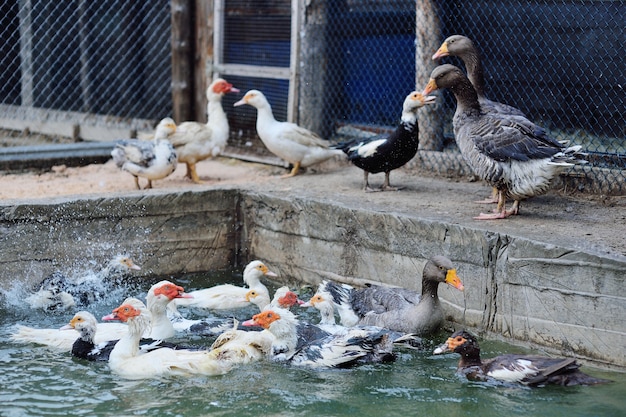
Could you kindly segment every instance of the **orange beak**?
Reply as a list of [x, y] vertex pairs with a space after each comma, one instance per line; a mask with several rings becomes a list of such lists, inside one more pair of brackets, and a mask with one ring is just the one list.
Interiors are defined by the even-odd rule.
[[432, 60], [437, 60], [441, 58], [449, 55], [448, 47], [446, 42], [444, 42], [432, 57]]

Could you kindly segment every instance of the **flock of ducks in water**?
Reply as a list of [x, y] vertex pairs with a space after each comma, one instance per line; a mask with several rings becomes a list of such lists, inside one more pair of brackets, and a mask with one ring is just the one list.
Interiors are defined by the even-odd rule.
[[[297, 176], [301, 169], [338, 156], [345, 157], [364, 172], [364, 191], [398, 190], [390, 184], [390, 172], [403, 166], [416, 155], [419, 146], [417, 111], [424, 106], [435, 103], [436, 97], [428, 95], [438, 89], [449, 89], [455, 96], [457, 105], [453, 120], [455, 139], [463, 157], [475, 174], [493, 187], [493, 195], [486, 202], [498, 203], [492, 212], [479, 214], [475, 219], [502, 219], [519, 213], [520, 201], [546, 192], [554, 178], [566, 168], [587, 162], [580, 146], [570, 146], [551, 137], [546, 130], [530, 121], [519, 108], [486, 99], [484, 75], [479, 53], [471, 40], [465, 36], [455, 35], [446, 39], [432, 58], [437, 61], [447, 56], [456, 56], [462, 59], [468, 72], [466, 76], [458, 67], [448, 64], [440, 65], [435, 68], [422, 92], [412, 91], [404, 100], [400, 123], [395, 130], [388, 134], [356, 139], [332, 145], [313, 132], [293, 123], [277, 121], [273, 115], [270, 103], [261, 91], [249, 90], [234, 106], [250, 105], [257, 109], [256, 129], [258, 136], [269, 151], [291, 164], [293, 169], [283, 177]], [[163, 119], [158, 125], [152, 141], [132, 139], [118, 142], [111, 154], [117, 165], [134, 176], [139, 189], [139, 176], [148, 179], [147, 189], [152, 187], [152, 181], [164, 178], [174, 172], [178, 161], [187, 164], [187, 176], [196, 183], [201, 183], [195, 168], [197, 162], [223, 153], [229, 134], [229, 124], [221, 103], [224, 94], [240, 92], [221, 77], [207, 88], [208, 123], [186, 122], [176, 126], [171, 118]], [[371, 188], [368, 174], [385, 173], [384, 182], [379, 189]], [[506, 208], [507, 198], [513, 200], [512, 207]]]
[[[427, 338], [439, 331], [444, 321], [444, 312], [438, 296], [439, 285], [444, 284], [463, 292], [464, 287], [451, 261], [444, 256], [435, 256], [426, 262], [422, 274], [421, 293], [402, 288], [373, 285], [358, 289], [344, 283], [325, 280], [320, 282], [315, 293], [305, 303], [288, 287], [279, 287], [270, 300], [269, 290], [262, 280], [275, 280], [279, 277], [260, 261], [252, 261], [243, 269], [244, 286], [223, 284], [187, 292], [180, 286], [168, 280], [159, 281], [149, 288], [144, 302], [134, 295], [125, 299], [99, 322], [89, 311], [96, 299], [81, 297], [84, 292], [93, 293], [96, 280], [106, 288], [127, 281], [130, 271], [140, 268], [125, 256], [118, 256], [92, 278], [69, 278], [56, 272], [54, 279], [45, 278], [34, 291], [31, 307], [61, 313], [81, 308], [65, 325], [57, 329], [42, 329], [17, 325], [10, 338], [15, 342], [41, 345], [70, 352], [76, 357], [89, 361], [106, 362], [113, 373], [127, 379], [140, 379], [168, 376], [220, 375], [252, 362], [266, 360], [313, 368], [345, 368], [363, 364], [394, 362], [397, 349], [432, 350]], [[470, 379], [521, 383], [528, 386], [597, 384], [607, 382], [582, 373], [574, 359], [545, 357], [533, 355], [502, 355], [482, 362], [476, 337], [464, 330], [455, 333], [442, 345], [434, 350], [434, 354], [453, 352], [460, 354], [459, 371]], [[236, 318], [211, 314], [221, 310], [233, 313], [254, 305], [259, 312], [241, 322]], [[201, 336], [211, 344], [191, 345], [176, 343], [170, 339], [184, 334]], [[314, 324], [298, 313], [308, 307], [318, 309], [320, 319]], [[207, 316], [202, 318], [186, 318], [191, 310]]]

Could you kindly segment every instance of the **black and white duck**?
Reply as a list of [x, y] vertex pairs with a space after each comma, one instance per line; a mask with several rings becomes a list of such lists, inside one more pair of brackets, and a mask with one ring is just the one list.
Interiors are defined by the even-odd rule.
[[579, 370], [580, 366], [574, 358], [565, 358], [518, 354], [506, 354], [481, 361], [479, 344], [474, 336], [465, 330], [461, 330], [452, 334], [443, 345], [434, 350], [434, 354], [442, 354], [448, 352], [460, 353], [461, 357], [458, 366], [458, 372], [471, 380], [486, 381], [495, 381], [511, 383], [517, 383], [529, 386], [542, 386], [551, 384], [564, 386], [581, 385], [592, 385], [610, 382], [610, 381], [593, 377]]
[[[419, 142], [419, 130], [417, 118], [417, 111], [425, 105], [435, 103], [435, 96], [425, 96], [415, 91], [406, 96], [403, 106], [401, 121], [395, 130], [390, 134], [378, 135], [363, 139], [358, 139], [341, 143], [334, 147], [342, 150], [353, 164], [364, 171], [364, 188], [365, 192], [377, 191], [398, 190], [398, 188], [391, 186], [389, 177], [391, 171], [402, 167], [417, 154]], [[380, 189], [374, 189], [370, 187], [368, 179], [370, 174], [380, 173], [384, 171], [385, 179]]]

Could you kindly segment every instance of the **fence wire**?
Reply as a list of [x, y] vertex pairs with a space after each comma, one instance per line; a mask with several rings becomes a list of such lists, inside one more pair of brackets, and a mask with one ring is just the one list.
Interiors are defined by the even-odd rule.
[[123, 0], [90, 1], [85, 0], [21, 0], [1, 3], [0, 34], [2, 52], [0, 56], [0, 92], [2, 104], [138, 118], [156, 119], [172, 113], [171, 96], [170, 12], [169, 0], [158, 0], [131, 2]]
[[[508, 2], [481, 0], [471, 2], [432, 0], [439, 27], [416, 20], [416, 6], [430, 2], [407, 0], [331, 0], [302, 4], [306, 7], [326, 6], [323, 40], [326, 54], [322, 60], [299, 62], [299, 69], [323, 72], [324, 96], [320, 101], [321, 134], [334, 140], [349, 127], [385, 130], [398, 123], [403, 98], [412, 90], [424, 87], [416, 84], [416, 31], [429, 34], [440, 43], [453, 33], [469, 36], [479, 48], [484, 66], [488, 97], [521, 108], [529, 118], [550, 131], [555, 138], [585, 147], [591, 164], [572, 173], [581, 191], [626, 194], [626, 59], [621, 52], [626, 41], [626, 1], [514, 0]], [[148, 2], [68, 0], [20, 0], [0, 3], [0, 32], [0, 104], [156, 120], [172, 113], [170, 33], [170, 5], [168, 0], [152, 0]], [[224, 32], [224, 60], [229, 63], [288, 66], [290, 0], [225, 0]], [[288, 81], [258, 77], [233, 77], [229, 80], [242, 90], [257, 88], [267, 93], [278, 119], [286, 120]], [[232, 109], [233, 96], [224, 102], [231, 124], [232, 146], [262, 146], [254, 136], [255, 113], [250, 109]], [[443, 137], [441, 154], [458, 152], [451, 131], [451, 119], [456, 103], [446, 90], [442, 93]], [[434, 164], [447, 173], [458, 171], [457, 159], [441, 158]], [[452, 57], [442, 60], [463, 67], [462, 61]]]

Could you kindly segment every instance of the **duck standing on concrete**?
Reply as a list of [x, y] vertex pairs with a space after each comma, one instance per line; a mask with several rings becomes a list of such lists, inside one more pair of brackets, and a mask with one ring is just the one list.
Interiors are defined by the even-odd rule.
[[[390, 185], [389, 175], [391, 171], [403, 166], [415, 156], [418, 150], [419, 140], [419, 129], [417, 121], [417, 110], [427, 104], [435, 103], [435, 96], [426, 96], [414, 91], [407, 96], [404, 101], [401, 122], [393, 133], [384, 135], [379, 135], [363, 139], [358, 139], [333, 146], [342, 150], [353, 164], [364, 171], [364, 191], [368, 192], [377, 191], [394, 191], [399, 189]], [[368, 179], [370, 173], [380, 173], [385, 172], [385, 180], [380, 189], [375, 190], [370, 187]]]
[[238, 106], [247, 104], [256, 108], [258, 113], [256, 122], [257, 134], [269, 151], [293, 165], [291, 172], [283, 177], [291, 177], [297, 175], [300, 169], [320, 163], [338, 155], [343, 155], [343, 151], [330, 148], [327, 142], [313, 132], [290, 122], [280, 122], [275, 119], [270, 105], [264, 94], [257, 90], [249, 90], [242, 99], [233, 105]]
[[146, 178], [148, 182], [145, 188], [152, 188], [152, 181], [162, 179], [170, 175], [175, 171], [177, 164], [177, 155], [172, 145], [168, 139], [176, 130], [176, 126], [172, 118], [165, 118], [161, 120], [156, 129], [155, 135], [153, 141], [147, 141], [136, 139], [127, 139], [118, 141], [115, 146], [111, 154], [117, 166], [121, 169], [130, 173], [134, 176], [137, 189], [141, 189], [139, 182], [139, 177]]
[[240, 91], [222, 78], [217, 78], [207, 89], [206, 94], [208, 102], [207, 107], [208, 120], [206, 124], [190, 121], [179, 124], [175, 133], [171, 135], [170, 140], [177, 154], [178, 162], [184, 162], [187, 167], [186, 176], [195, 183], [202, 183], [195, 168], [197, 163], [210, 157], [216, 157], [224, 151], [229, 135], [229, 126], [227, 117], [222, 106], [222, 97], [227, 93], [235, 93]]

